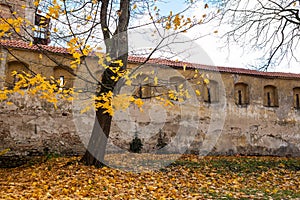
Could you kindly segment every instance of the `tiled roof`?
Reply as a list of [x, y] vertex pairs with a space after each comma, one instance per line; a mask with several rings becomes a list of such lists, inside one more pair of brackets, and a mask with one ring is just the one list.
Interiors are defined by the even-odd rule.
[[[300, 74], [293, 73], [275, 72], [266, 72], [260, 71], [241, 68], [223, 67], [217, 66], [213, 66], [200, 64], [184, 62], [165, 59], [156, 58], [152, 58], [147, 61], [147, 63], [158, 64], [165, 65], [178, 68], [182, 68], [186, 65], [186, 68], [203, 70], [210, 71], [216, 71], [226, 73], [240, 74], [256, 76], [261, 76], [273, 78], [300, 78]], [[130, 62], [137, 63], [141, 63], [145, 62], [146, 58], [143, 57], [129, 56], [128, 61]]]
[[[147, 63], [166, 65], [172, 67], [178, 68], [182, 68], [185, 66], [190, 69], [195, 69], [211, 71], [216, 71], [226, 73], [241, 74], [255, 76], [260, 76], [274, 78], [300, 78], [300, 74], [291, 73], [275, 72], [264, 72], [255, 70], [251, 70], [242, 68], [234, 68], [228, 67], [212, 66], [200, 64], [172, 60], [156, 58], [152, 58], [147, 61]], [[43, 45], [30, 45], [24, 41], [10, 40], [0, 40], [0, 45], [9, 48], [18, 48], [32, 50], [44, 50], [55, 53], [69, 54], [66, 48]], [[146, 59], [145, 57], [129, 56], [128, 61], [132, 63], [143, 63]]]
[[3, 46], [9, 48], [16, 48], [32, 50], [37, 50], [35, 51], [42, 50], [51, 52], [56, 53], [68, 54], [68, 52], [66, 48], [60, 47], [51, 46], [45, 45], [30, 45], [29, 43], [19, 40], [0, 40], [0, 46]]

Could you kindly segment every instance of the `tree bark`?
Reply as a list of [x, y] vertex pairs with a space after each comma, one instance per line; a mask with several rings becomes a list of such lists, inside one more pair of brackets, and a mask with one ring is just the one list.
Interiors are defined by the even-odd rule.
[[[100, 15], [101, 21], [101, 25], [103, 36], [105, 40], [106, 49], [106, 53], [111, 57], [113, 61], [122, 60], [123, 66], [116, 65], [114, 62], [109, 63], [109, 66], [115, 68], [120, 68], [120, 70], [125, 70], [127, 66], [128, 52], [128, 38], [127, 31], [130, 15], [129, 6], [130, 8], [130, 0], [121, 0], [119, 5], [118, 22], [116, 29], [112, 35], [108, 34], [112, 32], [109, 29], [107, 20], [107, 16], [109, 13], [108, 6], [111, 2], [108, 0], [102, 0], [101, 11]], [[107, 113], [104, 113], [105, 109], [98, 109], [96, 113], [94, 125], [87, 149], [84, 155], [81, 160], [84, 164], [89, 165], [93, 165], [97, 167], [101, 167], [105, 165], [104, 162], [104, 158], [106, 150], [106, 147], [109, 136], [112, 119], [112, 116]], [[117, 83], [112, 77], [116, 77], [119, 76], [110, 69], [108, 67], [104, 72], [102, 76], [100, 92], [96, 95], [101, 95], [110, 92], [114, 92], [115, 87]]]
[[107, 142], [109, 135], [111, 124], [112, 117], [108, 114], [103, 114], [103, 110], [99, 108], [96, 112], [95, 120], [90, 140], [88, 146], [84, 155], [81, 160], [87, 165], [93, 165], [97, 167], [101, 167], [104, 166], [104, 159]]

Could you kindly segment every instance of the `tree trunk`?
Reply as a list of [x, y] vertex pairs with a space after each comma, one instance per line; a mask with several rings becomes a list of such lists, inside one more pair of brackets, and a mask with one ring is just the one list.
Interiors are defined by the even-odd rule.
[[107, 141], [109, 137], [109, 135], [111, 124], [112, 118], [109, 114], [105, 113], [104, 115], [102, 108], [96, 111], [96, 113], [95, 120], [90, 140], [88, 146], [84, 155], [81, 160], [84, 164], [89, 165], [93, 165], [97, 167], [101, 167], [104, 166], [104, 158], [106, 149]]
[[[119, 11], [118, 24], [115, 31], [111, 37], [109, 29], [107, 22], [107, 16], [109, 13], [108, 6], [111, 2], [108, 0], [101, 0], [101, 12], [100, 16], [101, 20], [101, 25], [106, 47], [106, 53], [111, 57], [112, 61], [122, 61], [123, 66], [119, 66], [119, 65], [113, 62], [109, 63], [109, 66], [113, 68], [120, 68], [120, 70], [125, 70], [127, 66], [128, 52], [128, 36], [127, 29], [129, 21], [130, 15], [130, 0], [121, 0], [119, 3]], [[104, 113], [105, 110], [101, 109], [96, 110], [96, 115], [94, 125], [87, 149], [84, 156], [82, 157], [81, 161], [87, 165], [93, 165], [97, 167], [104, 166], [104, 159], [106, 148], [107, 143], [109, 136], [112, 118], [108, 113]], [[117, 83], [113, 77], [119, 76], [110, 69], [108, 67], [104, 72], [102, 76], [100, 92], [96, 95], [100, 96], [109, 92], [114, 92], [115, 87]]]

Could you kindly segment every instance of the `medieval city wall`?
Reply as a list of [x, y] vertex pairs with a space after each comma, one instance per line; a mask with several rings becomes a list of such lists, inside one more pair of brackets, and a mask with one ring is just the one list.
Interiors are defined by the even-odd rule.
[[[300, 91], [299, 79], [287, 76], [283, 77], [238, 73], [238, 70], [233, 73], [199, 69], [211, 83], [205, 84], [200, 77], [193, 79], [196, 70], [170, 67], [166, 66], [162, 67], [153, 64], [143, 66], [135, 72], [139, 74], [133, 81], [132, 86], [122, 87], [121, 94], [125, 88], [125, 93], [135, 95], [141, 95], [145, 103], [142, 113], [135, 104], [125, 111], [118, 111], [114, 116], [107, 152], [127, 152], [132, 141], [137, 135], [141, 140], [143, 145], [142, 152], [175, 153], [196, 153], [202, 155], [213, 154], [230, 155], [234, 154], [255, 155], [300, 156], [300, 109], [299, 101]], [[0, 150], [9, 149], [4, 156], [26, 156], [50, 154], [75, 155], [82, 155], [88, 142], [94, 121], [94, 112], [90, 111], [83, 114], [79, 114], [84, 107], [87, 98], [83, 96], [72, 103], [68, 102], [61, 102], [56, 110], [52, 104], [41, 101], [35, 97], [14, 95], [11, 106], [1, 101], [0, 110]], [[97, 58], [91, 58], [86, 61], [85, 65], [79, 66], [76, 72], [81, 78], [75, 78], [69, 73], [57, 65], [65, 66], [69, 64], [70, 59], [67, 55], [51, 54], [41, 57], [38, 52], [14, 49], [12, 54], [3, 48], [0, 54], [3, 58], [0, 66], [1, 88], [11, 81], [9, 76], [12, 69], [22, 71], [24, 64], [30, 69], [43, 74], [47, 77], [53, 76], [57, 78], [64, 76], [70, 87], [84, 90], [87, 94], [96, 89], [93, 79], [89, 82], [85, 81], [90, 77], [87, 66], [91, 69], [93, 75], [99, 78], [103, 70], [97, 68]], [[153, 90], [149, 85], [153, 83], [154, 75], [171, 89], [176, 90], [182, 83], [190, 92], [191, 97], [187, 98], [182, 102], [169, 99], [175, 106], [165, 106], [163, 102], [154, 98], [147, 98], [158, 93], [162, 93], [163, 89]], [[130, 63], [129, 68], [134, 69], [139, 63]], [[144, 91], [140, 94], [136, 93], [140, 86]], [[196, 96], [194, 90], [199, 90], [201, 94]]]
[[[125, 111], [120, 111], [115, 114], [107, 152], [125, 152], [129, 150], [130, 143], [136, 135], [142, 140], [143, 145], [142, 152], [179, 153], [187, 152], [201, 154], [232, 155], [236, 154], [251, 155], [300, 156], [300, 141], [299, 110], [294, 107], [294, 99], [293, 88], [297, 87], [298, 80], [284, 79], [277, 79], [222, 73], [225, 94], [220, 89], [219, 94], [223, 97], [217, 102], [210, 103], [203, 101], [203, 97], [196, 97], [198, 102], [184, 103], [174, 102], [174, 106], [166, 107], [154, 99], [146, 99], [142, 112], [134, 105]], [[82, 155], [87, 145], [93, 123], [93, 112], [80, 115], [73, 110], [79, 109], [73, 104], [62, 102], [58, 109], [54, 109], [53, 105], [41, 101], [35, 98], [16, 96], [16, 100], [13, 105], [8, 105], [2, 102], [0, 116], [0, 149], [10, 149], [4, 156], [27, 156], [49, 154]], [[249, 103], [245, 105], [237, 105], [235, 97], [234, 84], [242, 81], [249, 85]], [[278, 105], [272, 107], [264, 106], [264, 85], [274, 85], [278, 90]], [[217, 75], [213, 72], [207, 72], [211, 78]]]

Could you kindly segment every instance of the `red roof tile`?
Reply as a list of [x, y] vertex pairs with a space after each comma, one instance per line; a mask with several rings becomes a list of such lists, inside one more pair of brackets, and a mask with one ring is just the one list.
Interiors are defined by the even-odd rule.
[[[241, 74], [255, 76], [260, 76], [274, 78], [295, 78], [300, 79], [300, 74], [291, 73], [275, 72], [264, 72], [255, 70], [251, 70], [242, 68], [232, 68], [228, 67], [212, 66], [200, 64], [185, 62], [156, 58], [152, 58], [147, 61], [147, 63], [156, 64], [166, 65], [172, 67], [178, 68], [182, 68], [185, 66], [190, 69], [195, 69], [211, 71], [216, 71], [226, 73]], [[0, 40], [0, 46], [11, 48], [18, 48], [32, 50], [44, 50], [55, 53], [69, 54], [66, 48], [43, 45], [30, 45], [24, 41], [10, 40]], [[127, 61], [134, 63], [141, 63], [145, 62], [146, 58], [144, 57], [133, 56], [129, 56]]]
[[19, 40], [0, 40], [0, 46], [2, 46], [10, 48], [18, 48], [23, 49], [34, 50], [38, 51], [39, 50], [43, 50], [55, 53], [69, 54], [66, 48], [61, 47], [57, 47], [45, 45], [30, 45], [29, 43]]
[[[152, 58], [147, 61], [147, 63], [158, 64], [160, 64], [175, 67], [182, 68], [186, 65], [186, 68], [203, 70], [212, 71], [216, 71], [226, 73], [240, 74], [256, 76], [261, 76], [273, 78], [300, 78], [300, 74], [293, 73], [275, 72], [266, 72], [260, 71], [241, 68], [222, 67], [218, 66], [213, 66], [200, 64], [184, 62], [171, 60], [156, 58]], [[130, 62], [137, 63], [141, 63], [145, 62], [146, 58], [143, 57], [129, 56], [128, 61]]]

